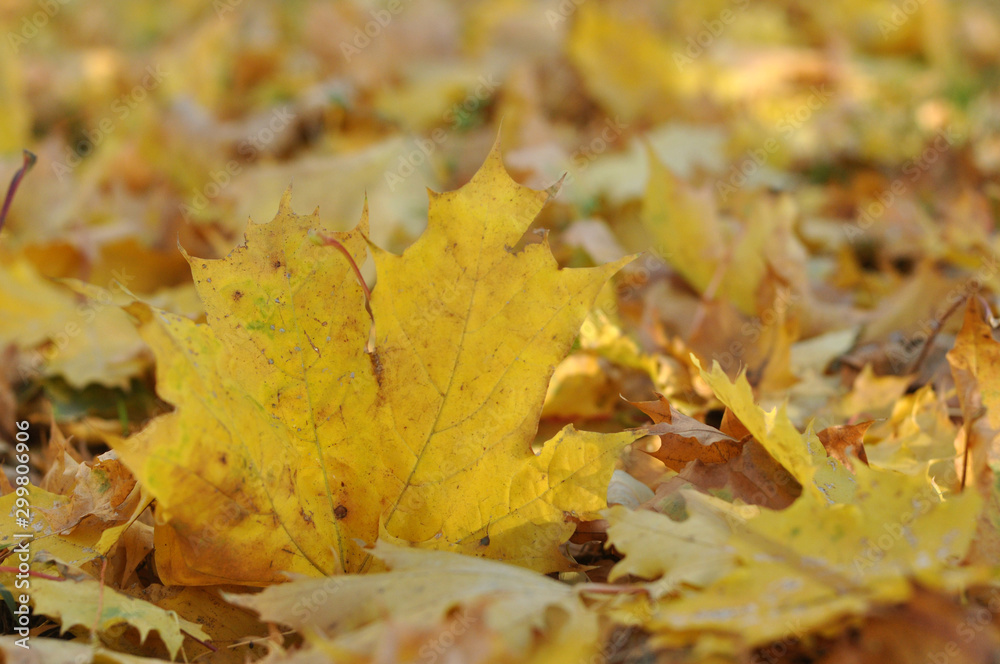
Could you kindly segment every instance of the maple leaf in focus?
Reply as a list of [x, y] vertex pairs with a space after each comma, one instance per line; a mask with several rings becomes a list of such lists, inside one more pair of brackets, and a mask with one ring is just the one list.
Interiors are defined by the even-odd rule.
[[[177, 407], [116, 448], [157, 501], [156, 566], [165, 584], [274, 583], [288, 570], [313, 575], [370, 569], [371, 558], [354, 540], [387, 539], [500, 559], [545, 572], [572, 567], [557, 549], [573, 532], [572, 514], [602, 509], [616, 453], [641, 433], [604, 434], [577, 432], [569, 425], [533, 455], [531, 448], [549, 377], [567, 351], [600, 287], [629, 259], [595, 268], [560, 270], [545, 242], [513, 250], [550, 194], [520, 186], [506, 174], [497, 146], [465, 188], [431, 196], [427, 231], [399, 257], [372, 247], [378, 278], [367, 315], [363, 291], [343, 255], [314, 241], [319, 215], [293, 215], [287, 192], [274, 222], [248, 225], [245, 243], [220, 260], [188, 259], [208, 317], [204, 325], [138, 303], [130, 306], [157, 358], [158, 392]], [[368, 210], [355, 230], [333, 235], [360, 265], [365, 259]], [[374, 347], [366, 350], [374, 318]]]

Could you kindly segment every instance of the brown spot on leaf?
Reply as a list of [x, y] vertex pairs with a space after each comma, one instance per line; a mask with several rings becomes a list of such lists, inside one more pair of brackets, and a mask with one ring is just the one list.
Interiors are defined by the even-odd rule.
[[335, 516], [339, 521], [347, 517], [348, 511], [346, 507], [341, 504], [336, 507], [334, 511]]
[[232, 293], [232, 298], [234, 302], [239, 302], [243, 296], [243, 292], [241, 290], [237, 290]]
[[378, 352], [377, 350], [373, 350], [369, 355], [372, 365], [376, 380], [380, 382], [381, 374], [383, 369], [381, 363]]

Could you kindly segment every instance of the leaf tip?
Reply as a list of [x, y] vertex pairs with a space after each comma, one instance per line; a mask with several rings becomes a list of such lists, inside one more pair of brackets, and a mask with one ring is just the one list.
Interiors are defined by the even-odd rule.
[[357, 225], [356, 226], [356, 230], [371, 244], [369, 237], [369, 232], [370, 228], [369, 221], [369, 204], [366, 190], [364, 197], [362, 213]]
[[479, 172], [487, 171], [487, 167], [491, 170], [501, 172], [509, 178], [509, 174], [504, 166], [501, 147], [501, 134], [499, 129], [496, 138], [488, 154], [483, 166]]
[[282, 195], [279, 205], [278, 214], [289, 214], [292, 212], [291, 207], [292, 190], [293, 186], [290, 181]]
[[558, 181], [557, 181], [545, 189], [548, 196], [548, 200], [552, 200], [557, 196], [563, 185], [567, 177], [568, 173], [564, 172]]

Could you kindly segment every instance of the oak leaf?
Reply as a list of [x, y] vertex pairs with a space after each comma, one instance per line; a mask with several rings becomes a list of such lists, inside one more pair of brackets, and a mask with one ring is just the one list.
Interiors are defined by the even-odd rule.
[[[204, 325], [136, 303], [130, 307], [156, 356], [159, 394], [177, 407], [116, 448], [157, 501], [157, 568], [165, 584], [269, 584], [283, 579], [286, 570], [313, 575], [369, 570], [372, 560], [355, 540], [373, 542], [377, 537], [505, 560], [545, 572], [572, 567], [557, 548], [571, 535], [573, 514], [602, 509], [616, 453], [641, 433], [608, 435], [563, 429], [535, 455], [531, 449], [549, 377], [568, 349], [599, 288], [629, 259], [591, 269], [559, 269], [545, 242], [514, 249], [550, 195], [518, 185], [506, 173], [496, 145], [481, 169], [463, 189], [430, 195], [428, 230], [399, 257], [371, 246], [378, 279], [367, 314], [364, 294], [347, 260], [330, 246], [322, 246], [318, 215], [295, 216], [287, 192], [274, 222], [248, 225], [245, 243], [219, 261], [188, 257], [208, 318]], [[359, 265], [365, 261], [368, 210], [355, 230], [333, 235]]]

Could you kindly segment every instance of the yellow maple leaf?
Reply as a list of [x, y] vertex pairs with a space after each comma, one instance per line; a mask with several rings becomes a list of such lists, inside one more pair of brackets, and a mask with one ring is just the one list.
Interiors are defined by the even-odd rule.
[[682, 585], [705, 586], [727, 573], [732, 566], [733, 552], [726, 545], [730, 535], [730, 528], [723, 517], [706, 509], [696, 502], [691, 502], [692, 514], [683, 521], [675, 521], [663, 514], [647, 510], [630, 510], [616, 504], [603, 512], [609, 523], [607, 543], [625, 555], [611, 571], [609, 578], [613, 582], [629, 575], [658, 580], [646, 586], [651, 596], [656, 598], [674, 591]]
[[80, 565], [108, 553], [151, 502], [152, 497], [120, 472], [118, 461], [99, 457], [95, 462], [81, 465], [77, 472], [78, 483], [68, 488], [73, 493], [62, 495], [28, 484], [26, 498], [31, 507], [23, 524], [18, 518], [24, 511], [17, 509], [19, 495], [12, 492], [0, 498], [0, 554], [7, 550], [18, 551], [18, 545], [29, 549], [31, 561], [55, 558], [65, 563]]
[[[696, 290], [708, 299], [719, 298], [729, 301], [744, 314], [751, 316], [757, 313], [760, 288], [766, 277], [769, 248], [773, 249], [783, 223], [788, 224], [788, 215], [762, 207], [750, 222], [741, 227], [731, 228], [720, 219], [718, 209], [708, 191], [695, 192], [664, 165], [650, 149], [646, 155], [650, 166], [649, 184], [643, 200], [642, 221], [654, 239], [664, 258]], [[783, 255], [784, 263], [793, 263]]]
[[948, 590], [985, 578], [983, 568], [963, 568], [961, 564], [975, 532], [974, 524], [984, 501], [972, 490], [943, 501], [924, 478], [871, 469], [858, 465], [856, 500], [849, 504], [826, 504], [822, 497], [808, 491], [783, 512], [761, 509], [758, 515], [736, 526], [730, 543], [742, 563], [703, 591], [686, 593], [675, 601], [660, 600], [648, 624], [652, 629], [670, 632], [681, 641], [694, 640], [706, 630], [732, 633], [751, 646], [829, 626], [845, 616], [864, 614], [876, 605], [907, 601], [917, 584]]
[[[597, 614], [587, 609], [576, 588], [515, 566], [446, 552], [417, 550], [379, 542], [372, 554], [386, 563], [389, 572], [321, 579], [300, 579], [271, 587], [254, 594], [223, 594], [230, 603], [257, 611], [264, 621], [287, 625], [303, 634], [316, 648], [339, 654], [343, 661], [375, 651], [379, 644], [391, 639], [394, 628], [429, 628], [446, 616], [458, 617], [454, 637], [473, 627], [485, 628], [503, 635], [503, 644], [512, 654], [522, 658], [543, 640], [552, 645], [575, 646], [573, 661], [585, 661], [593, 652], [599, 632]], [[433, 653], [434, 642], [420, 651], [422, 657]], [[551, 614], [562, 614], [560, 620], [551, 620]]]
[[[293, 215], [287, 193], [273, 222], [248, 225], [245, 243], [221, 260], [189, 259], [209, 320], [206, 326], [135, 303], [129, 310], [144, 322], [143, 335], [157, 355], [159, 393], [177, 407], [116, 449], [158, 501], [157, 564], [165, 583], [273, 583], [287, 570], [314, 575], [367, 569], [371, 558], [354, 540], [373, 541], [378, 537], [497, 558], [546, 572], [569, 567], [557, 548], [574, 530], [566, 515], [602, 509], [616, 452], [641, 434], [590, 434], [567, 427], [535, 454], [530, 451], [549, 376], [567, 350], [599, 289], [628, 259], [594, 269], [559, 269], [545, 242], [514, 248], [550, 194], [518, 185], [506, 174], [496, 145], [480, 171], [459, 191], [431, 195], [428, 230], [399, 257], [373, 247], [378, 283], [370, 301], [374, 327], [373, 347], [366, 351], [371, 327], [362, 291], [343, 255], [314, 241], [319, 215]], [[366, 252], [367, 210], [356, 230], [335, 236], [360, 265]]]
[[[51, 638], [32, 638], [31, 643], [32, 656], [37, 657], [37, 661], [44, 661], [53, 664], [66, 664], [82, 662], [105, 662], [109, 664], [170, 664], [171, 660], [134, 656], [91, 644], [83, 640], [68, 641]], [[23, 662], [24, 650], [17, 644], [18, 636], [0, 636], [0, 656], [6, 656], [5, 662]]]
[[16, 370], [23, 379], [36, 374], [63, 376], [70, 385], [81, 389], [91, 383], [126, 388], [130, 377], [138, 374], [145, 363], [141, 357], [144, 345], [120, 308], [109, 305], [110, 296], [100, 288], [70, 280], [70, 285], [81, 293], [95, 297], [83, 303], [76, 301], [71, 292], [44, 278], [32, 263], [21, 255], [7, 261], [0, 257], [0, 281], [6, 285], [0, 293], [0, 346], [14, 345], [25, 353], [18, 363]]
[[211, 638], [199, 625], [179, 617], [174, 611], [161, 609], [154, 604], [126, 595], [91, 578], [66, 579], [59, 581], [34, 577], [31, 582], [31, 599], [36, 613], [59, 619], [63, 633], [74, 626], [93, 627], [100, 633], [111, 632], [126, 625], [134, 626], [139, 632], [142, 643], [151, 631], [157, 631], [172, 657], [176, 656], [184, 640], [184, 632], [193, 637], [204, 640]]
[[676, 103], [677, 94], [689, 91], [693, 78], [674, 67], [674, 55], [668, 43], [645, 23], [638, 21], [623, 20], [620, 13], [592, 4], [586, 4], [579, 7], [566, 47], [569, 59], [581, 73], [584, 83], [604, 106], [629, 121], [641, 117], [665, 120]]
[[[810, 432], [805, 441], [789, 418], [784, 406], [767, 412], [756, 405], [751, 388], [745, 375], [741, 374], [735, 381], [730, 381], [718, 363], [713, 363], [712, 372], [705, 371], [696, 357], [692, 355], [692, 362], [700, 369], [704, 378], [718, 398], [727, 406], [750, 433], [807, 491], [824, 491], [815, 480], [816, 473], [821, 471], [822, 461], [826, 459], [826, 452], [818, 438]], [[838, 478], [845, 480], [837, 483], [837, 488], [843, 490], [845, 485], [850, 485], [850, 475], [842, 466], [838, 466]]]
[[[855, 462], [853, 474], [826, 452], [813, 432], [798, 433], [783, 408], [766, 411], [754, 404], [751, 389], [744, 376], [731, 383], [716, 363], [711, 372], [701, 371], [717, 396], [752, 434], [803, 486], [802, 494], [790, 507], [779, 511], [753, 507], [745, 514], [734, 506], [722, 512], [733, 531], [728, 543], [740, 563], [705, 589], [658, 601], [647, 625], [668, 641], [680, 643], [696, 640], [706, 630], [733, 634], [751, 647], [828, 625], [847, 615], [864, 613], [877, 603], [905, 602], [914, 592], [914, 584], [950, 590], [983, 577], [984, 567], [962, 567], [984, 502], [975, 490], [946, 496], [922, 474], [908, 475]], [[647, 553], [632, 562], [664, 573], [698, 561], [694, 550], [652, 561]], [[684, 532], [663, 515], [647, 517], [660, 531]]]

